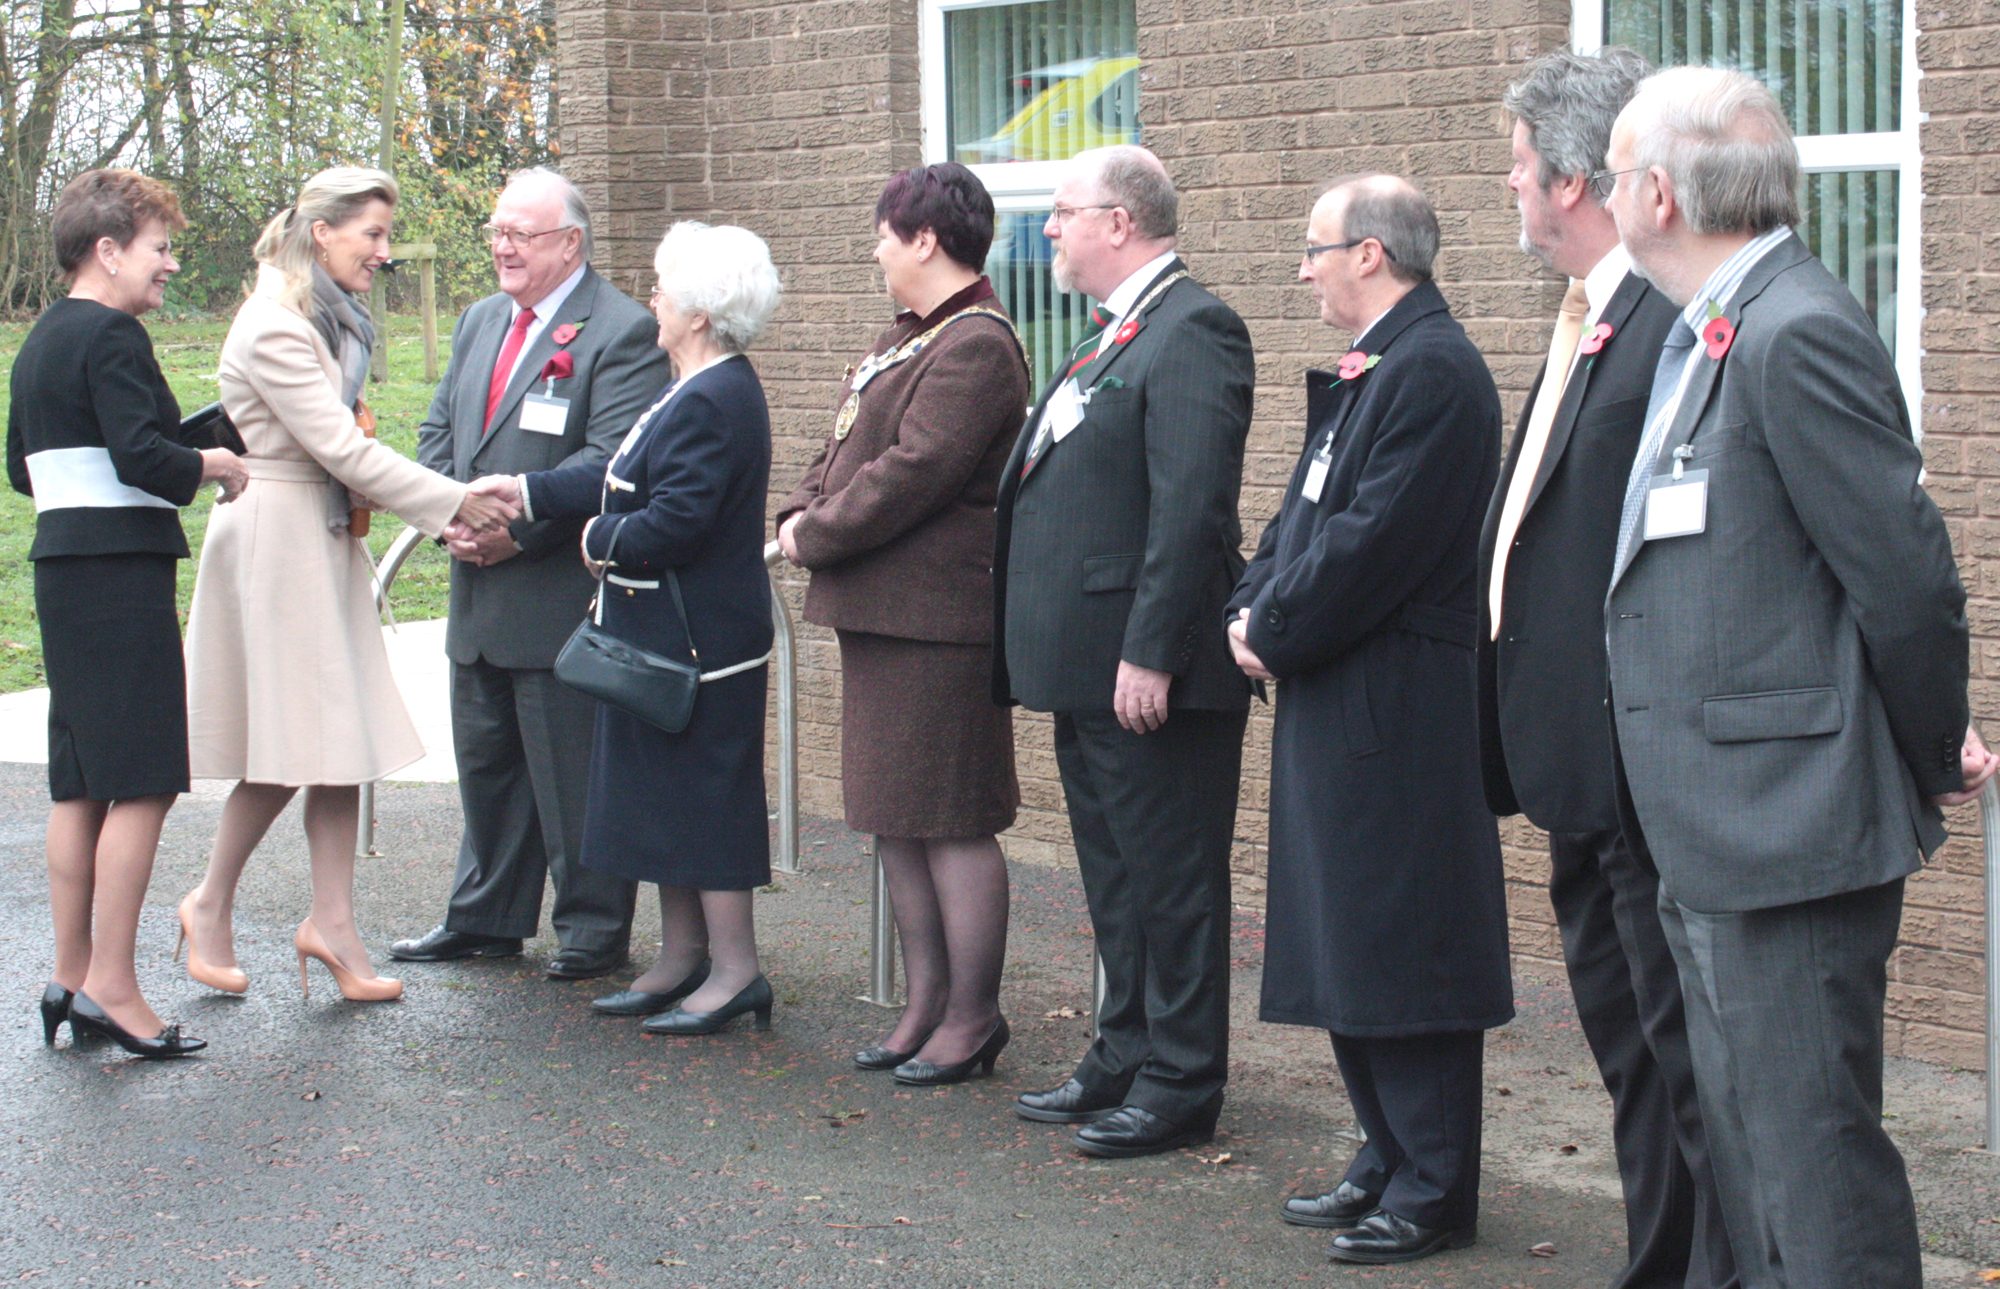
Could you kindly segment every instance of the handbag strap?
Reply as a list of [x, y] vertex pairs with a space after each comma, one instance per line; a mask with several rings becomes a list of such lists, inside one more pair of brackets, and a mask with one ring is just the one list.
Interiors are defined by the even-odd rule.
[[[666, 576], [674, 605], [688, 643], [691, 660], [699, 668], [699, 654], [692, 638], [691, 626], [686, 611], [677, 572], [669, 565]], [[628, 513], [618, 518], [603, 564], [607, 569], [615, 564], [615, 551], [625, 523], [633, 516]], [[600, 574], [599, 588], [592, 607], [592, 623], [600, 628], [603, 624], [603, 605], [605, 594]]]

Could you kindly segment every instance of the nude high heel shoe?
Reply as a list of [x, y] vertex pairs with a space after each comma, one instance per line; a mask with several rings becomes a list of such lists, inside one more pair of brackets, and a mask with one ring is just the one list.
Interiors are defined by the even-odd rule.
[[353, 1001], [376, 1002], [398, 1000], [404, 992], [401, 980], [376, 976], [364, 978], [353, 973], [340, 963], [309, 918], [298, 926], [295, 938], [303, 992], [309, 997], [309, 982], [306, 964], [308, 956], [322, 962], [332, 974], [344, 998]]
[[183, 944], [187, 951], [186, 969], [192, 979], [210, 988], [227, 993], [240, 995], [246, 993], [249, 981], [246, 973], [237, 968], [226, 968], [210, 965], [198, 956], [193, 947], [190, 916], [187, 905], [191, 895], [184, 898], [177, 909], [179, 932], [172, 960], [178, 960]]

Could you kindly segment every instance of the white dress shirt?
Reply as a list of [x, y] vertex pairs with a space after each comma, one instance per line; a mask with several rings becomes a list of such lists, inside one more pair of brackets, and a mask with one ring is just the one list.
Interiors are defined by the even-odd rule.
[[[513, 367], [509, 370], [506, 384], [510, 384], [521, 362], [551, 319], [580, 281], [588, 264], [580, 265], [545, 297], [533, 306], [535, 317], [526, 330]], [[509, 321], [510, 330], [522, 311], [522, 306], [517, 302], [511, 302]]]

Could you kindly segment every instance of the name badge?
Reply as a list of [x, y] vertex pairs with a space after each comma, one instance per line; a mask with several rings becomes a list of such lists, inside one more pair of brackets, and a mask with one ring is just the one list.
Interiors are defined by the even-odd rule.
[[518, 421], [522, 429], [532, 432], [559, 436], [565, 432], [570, 403], [569, 399], [549, 397], [530, 393], [524, 397]]
[[1321, 498], [1325, 482], [1329, 472], [1332, 450], [1332, 438], [1330, 432], [1326, 440], [1312, 458], [1308, 466], [1306, 478], [1302, 487], [1302, 494], [1307, 501], [1317, 503]]
[[1053, 441], [1060, 442], [1080, 423], [1084, 415], [1085, 399], [1080, 393], [1075, 381], [1072, 379], [1064, 382], [1050, 399], [1046, 413]]
[[1650, 483], [1644, 510], [1643, 537], [1647, 541], [1697, 534], [1705, 530], [1708, 470], [1702, 469], [1654, 477]]

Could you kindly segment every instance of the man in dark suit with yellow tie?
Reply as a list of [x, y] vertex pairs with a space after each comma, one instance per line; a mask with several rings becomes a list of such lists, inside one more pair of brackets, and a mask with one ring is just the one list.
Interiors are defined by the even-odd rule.
[[1125, 145], [1079, 154], [1056, 189], [1047, 232], [1056, 245], [1056, 281], [1103, 302], [1109, 322], [1053, 379], [1030, 415], [1008, 465], [998, 500], [996, 700], [1054, 713], [1056, 753], [1106, 984], [1097, 1040], [1062, 1086], [1021, 1096], [1016, 1111], [1032, 1121], [1075, 1124], [1078, 1149], [1104, 1158], [1153, 1154], [1211, 1138], [1227, 1075], [1230, 854], [1250, 685], [1231, 663], [1221, 627], [1221, 610], [1243, 565], [1237, 503], [1255, 377], [1249, 333], [1236, 313], [1193, 280], [1175, 252], [1177, 197], [1165, 169], [1149, 151]]
[[1571, 280], [1547, 361], [1529, 397], [1487, 514], [1481, 542], [1480, 733], [1487, 800], [1498, 815], [1523, 814], [1550, 834], [1550, 890], [1577, 1012], [1612, 1103], [1614, 1144], [1626, 1205], [1629, 1260], [1612, 1289], [1724, 1289], [1737, 1283], [1703, 1136], [1678, 977], [1657, 913], [1658, 878], [1620, 829], [1606, 699], [1606, 664], [1601, 619], [1617, 538], [1621, 504], [1663, 339], [1673, 322], [1675, 306], [1633, 271], [1591, 175], [1602, 170], [1612, 123], [1650, 69], [1636, 53], [1614, 47], [1589, 56], [1559, 51], [1532, 64], [1504, 98], [1514, 123], [1510, 183], [1522, 216], [1522, 249]]

